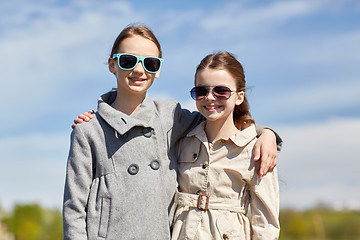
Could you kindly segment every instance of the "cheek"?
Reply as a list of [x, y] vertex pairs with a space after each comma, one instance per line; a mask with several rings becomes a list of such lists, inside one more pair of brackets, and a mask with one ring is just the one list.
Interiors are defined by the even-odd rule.
[[148, 80], [148, 82], [152, 84], [154, 81], [156, 77], [156, 74], [153, 74], [147, 73], [146, 76]]
[[120, 80], [125, 78], [127, 74], [126, 73], [125, 71], [117, 69], [116, 73], [115, 73], [118, 79]]
[[196, 101], [196, 106], [199, 111], [201, 111], [202, 108], [201, 101]]
[[229, 101], [226, 103], [226, 107], [227, 111], [233, 111], [235, 109], [236, 105], [237, 105], [235, 100], [233, 101]]

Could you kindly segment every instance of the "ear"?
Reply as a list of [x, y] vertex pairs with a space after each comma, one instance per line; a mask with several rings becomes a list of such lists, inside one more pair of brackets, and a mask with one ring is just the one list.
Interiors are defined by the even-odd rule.
[[158, 72], [155, 74], [155, 78], [159, 78], [161, 69], [161, 67]]
[[237, 98], [235, 104], [236, 105], [241, 105], [244, 100], [244, 92], [242, 91], [237, 93], [236, 94]]
[[112, 59], [114, 58], [109, 58], [108, 61], [108, 67], [110, 72], [114, 74], [116, 73], [116, 64], [117, 64], [116, 60]]

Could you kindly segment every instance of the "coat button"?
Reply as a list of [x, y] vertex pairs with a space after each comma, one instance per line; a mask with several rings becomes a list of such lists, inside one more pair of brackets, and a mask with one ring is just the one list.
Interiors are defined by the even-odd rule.
[[142, 131], [143, 135], [148, 138], [150, 138], [151, 137], [153, 133], [153, 129], [151, 128], [144, 128]]
[[206, 169], [208, 167], [208, 163], [206, 161], [202, 166], [203, 169]]
[[150, 167], [154, 170], [158, 170], [160, 167], [160, 162], [157, 160], [153, 160], [152, 162], [151, 160]]
[[138, 165], [136, 164], [131, 164], [128, 168], [128, 173], [132, 175], [136, 175], [138, 173], [139, 169]]
[[225, 240], [229, 240], [229, 238], [228, 234], [223, 234], [223, 239]]
[[194, 153], [193, 156], [194, 161], [196, 158], [197, 160], [197, 155], [198, 157], [197, 153]]

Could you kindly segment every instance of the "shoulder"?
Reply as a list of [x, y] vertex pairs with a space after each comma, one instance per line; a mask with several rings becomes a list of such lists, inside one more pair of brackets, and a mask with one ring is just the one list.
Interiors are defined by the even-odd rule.
[[88, 122], [84, 122], [76, 125], [74, 129], [73, 130], [72, 135], [77, 136], [82, 136], [86, 138], [93, 138], [100, 133], [103, 133], [104, 131], [104, 123], [103, 125], [104, 120], [100, 117], [98, 113], [97, 112], [93, 114], [93, 118]]
[[177, 107], [180, 107], [180, 105], [177, 101], [173, 100], [153, 100], [154, 104], [156, 108], [159, 112], [174, 112]]

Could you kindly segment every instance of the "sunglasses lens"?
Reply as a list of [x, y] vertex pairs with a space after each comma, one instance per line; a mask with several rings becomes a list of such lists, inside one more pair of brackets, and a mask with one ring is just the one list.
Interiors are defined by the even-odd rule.
[[[222, 100], [226, 100], [230, 98], [232, 92], [230, 88], [223, 86], [217, 86], [212, 89], [212, 93], [215, 98]], [[200, 100], [207, 96], [208, 94], [209, 89], [205, 87], [201, 86], [199, 86], [191, 89], [190, 93], [192, 98], [195, 100]]]
[[146, 57], [144, 60], [144, 65], [147, 71], [152, 72], [157, 72], [159, 70], [161, 63], [159, 59], [151, 57]]
[[121, 55], [119, 59], [119, 64], [121, 68], [126, 69], [130, 69], [134, 68], [137, 63], [137, 58], [135, 56], [124, 54], [125, 55]]
[[190, 94], [191, 92], [191, 97], [195, 100], [199, 100], [207, 95], [208, 91], [207, 88], [203, 87], [195, 87], [191, 89]]
[[222, 86], [217, 86], [213, 88], [213, 91], [212, 91], [216, 98], [217, 97], [219, 99], [229, 99], [230, 95], [231, 97], [231, 92], [232, 92], [228, 87]]

